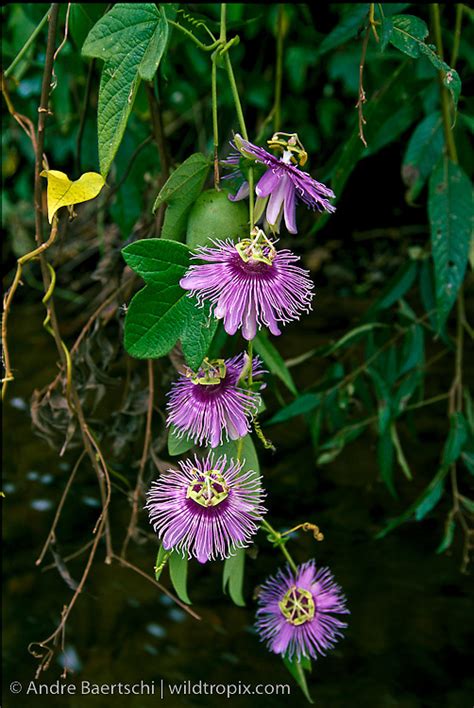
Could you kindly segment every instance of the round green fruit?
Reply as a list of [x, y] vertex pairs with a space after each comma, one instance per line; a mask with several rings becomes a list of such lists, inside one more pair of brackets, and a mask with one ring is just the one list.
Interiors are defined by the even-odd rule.
[[233, 202], [228, 199], [229, 192], [225, 190], [219, 192], [211, 188], [200, 195], [193, 206], [189, 215], [187, 227], [186, 243], [192, 248], [211, 244], [211, 239], [225, 240], [229, 239], [235, 242], [249, 237], [249, 214], [246, 202]]

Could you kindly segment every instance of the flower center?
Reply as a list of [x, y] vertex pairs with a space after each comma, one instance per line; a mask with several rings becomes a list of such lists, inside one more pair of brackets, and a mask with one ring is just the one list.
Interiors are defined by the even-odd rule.
[[291, 161], [302, 166], [307, 162], [307, 154], [297, 134], [296, 133], [292, 134], [280, 132], [276, 132], [267, 143], [271, 149], [283, 151], [283, 160], [287, 165]]
[[254, 227], [250, 233], [251, 238], [241, 240], [235, 247], [241, 258], [246, 263], [252, 264], [258, 262], [272, 265], [277, 252], [272, 242], [260, 228]]
[[287, 592], [279, 604], [280, 609], [287, 621], [296, 626], [299, 626], [313, 619], [315, 614], [315, 604], [312, 594], [307, 590], [294, 586], [292, 586]]
[[218, 470], [210, 470], [203, 472], [193, 469], [193, 473], [196, 478], [188, 486], [186, 494], [186, 498], [191, 499], [201, 506], [206, 508], [217, 506], [229, 496], [229, 488], [224, 478]]
[[206, 386], [220, 384], [222, 380], [226, 377], [227, 369], [224, 359], [220, 359], [210, 360], [206, 357], [203, 361], [199, 370], [195, 372], [188, 368], [186, 371], [186, 377], [191, 379], [192, 383], [196, 385], [199, 384]]

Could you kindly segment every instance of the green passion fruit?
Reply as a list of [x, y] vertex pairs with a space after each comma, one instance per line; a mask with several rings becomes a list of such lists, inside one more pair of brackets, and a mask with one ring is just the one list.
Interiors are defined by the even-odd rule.
[[212, 189], [202, 192], [190, 211], [187, 227], [186, 242], [192, 249], [198, 246], [210, 245], [212, 239], [224, 240], [229, 239], [236, 242], [249, 237], [249, 217], [247, 201], [233, 202], [228, 199], [228, 190], [218, 191]]

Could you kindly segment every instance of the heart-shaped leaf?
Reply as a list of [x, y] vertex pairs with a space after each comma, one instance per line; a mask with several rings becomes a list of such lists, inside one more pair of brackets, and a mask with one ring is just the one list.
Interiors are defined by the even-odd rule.
[[51, 223], [54, 215], [61, 207], [75, 205], [95, 198], [100, 192], [105, 182], [104, 178], [100, 174], [93, 172], [84, 173], [77, 181], [71, 181], [64, 172], [53, 170], [43, 170], [39, 175], [47, 178], [48, 183], [47, 192], [48, 216], [49, 223]]

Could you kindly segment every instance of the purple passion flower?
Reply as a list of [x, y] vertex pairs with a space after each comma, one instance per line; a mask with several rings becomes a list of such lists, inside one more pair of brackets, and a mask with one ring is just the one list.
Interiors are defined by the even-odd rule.
[[190, 558], [194, 555], [201, 563], [218, 558], [227, 559], [236, 549], [248, 546], [258, 529], [258, 522], [266, 511], [262, 503], [264, 495], [260, 482], [262, 478], [252, 471], [242, 472], [243, 462], [228, 460], [224, 454], [215, 460], [211, 452], [206, 459], [195, 458], [179, 462], [180, 470], [170, 470], [153, 482], [147, 496], [146, 506], [151, 523], [166, 550], [175, 550]]
[[253, 237], [234, 244], [230, 241], [214, 241], [215, 247], [199, 247], [193, 258], [203, 260], [204, 264], [192, 265], [180, 282], [181, 287], [191, 291], [190, 296], [196, 295], [201, 306], [207, 301], [211, 302], [215, 318], [223, 319], [225, 331], [233, 336], [240, 327], [245, 340], [253, 340], [259, 327], [266, 326], [274, 336], [281, 334], [279, 323], [285, 323], [299, 318], [301, 313], [310, 311], [314, 286], [306, 270], [293, 264], [300, 258], [287, 249], [277, 251], [261, 230], [257, 228], [251, 233]]
[[[179, 438], [186, 435], [197, 444], [215, 447], [223, 443], [224, 432], [226, 440], [235, 440], [246, 435], [250, 430], [249, 420], [257, 412], [261, 397], [257, 392], [245, 389], [238, 380], [244, 378], [250, 368], [249, 357], [243, 353], [227, 360], [220, 359], [212, 361], [205, 359], [198, 373], [187, 370], [185, 374], [181, 374], [179, 380], [172, 384], [167, 407], [168, 413], [167, 424], [175, 426]], [[260, 367], [260, 359], [256, 356], [253, 361], [253, 378], [265, 372]]]
[[316, 570], [315, 561], [311, 560], [299, 566], [295, 574], [287, 564], [285, 570], [279, 570], [276, 576], [269, 578], [262, 587], [258, 599], [260, 606], [256, 614], [257, 619], [256, 628], [270, 650], [278, 654], [285, 655], [291, 660], [294, 656], [298, 662], [303, 657], [316, 659], [318, 654], [324, 655], [327, 649], [332, 649], [347, 624], [332, 614], [350, 614], [345, 604], [346, 600], [329, 569], [323, 568]]
[[[297, 230], [295, 213], [297, 200], [301, 201], [309, 208], [320, 211], [335, 212], [335, 207], [327, 200], [335, 197], [334, 192], [323, 184], [318, 182], [295, 164], [304, 165], [307, 159], [307, 154], [296, 134], [276, 133], [268, 143], [271, 148], [280, 149], [283, 153], [281, 157], [276, 157], [263, 148], [254, 145], [237, 134], [234, 138], [234, 145], [243, 156], [269, 167], [255, 186], [257, 201], [255, 207], [255, 217], [257, 221], [265, 214], [265, 218], [272, 231], [279, 233], [282, 216], [289, 232], [295, 234]], [[232, 200], [238, 200], [248, 196], [248, 184], [244, 183]], [[230, 156], [226, 162], [235, 169], [236, 163], [235, 156]]]

